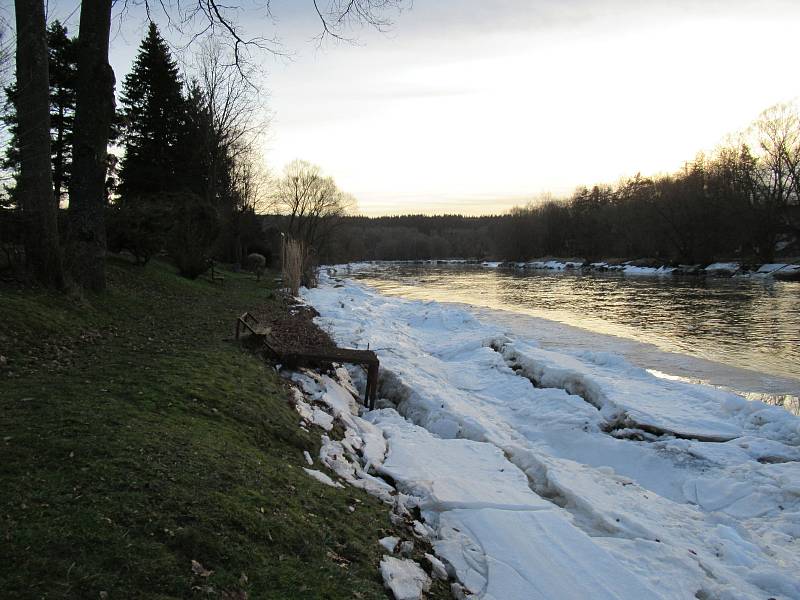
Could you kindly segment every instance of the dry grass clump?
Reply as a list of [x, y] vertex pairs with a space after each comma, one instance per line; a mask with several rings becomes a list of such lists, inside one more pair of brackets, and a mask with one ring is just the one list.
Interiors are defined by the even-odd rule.
[[285, 238], [283, 242], [282, 255], [282, 277], [284, 285], [293, 296], [297, 296], [301, 285], [307, 259], [307, 252], [302, 241]]

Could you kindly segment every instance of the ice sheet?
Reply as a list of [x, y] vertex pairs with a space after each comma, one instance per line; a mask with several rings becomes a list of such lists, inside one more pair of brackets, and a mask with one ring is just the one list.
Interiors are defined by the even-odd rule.
[[[469, 588], [490, 597], [587, 597], [585, 582], [597, 593], [619, 598], [663, 597], [672, 598], [800, 598], [800, 462], [800, 419], [783, 410], [706, 386], [659, 378], [613, 354], [581, 350], [545, 351], [532, 335], [519, 339], [482, 313], [481, 322], [462, 307], [384, 297], [348, 280], [334, 287], [324, 276], [320, 287], [305, 294], [321, 314], [320, 321], [342, 345], [375, 349], [381, 360], [380, 405], [396, 407], [362, 415], [386, 439], [386, 455], [377, 452], [373, 465], [418, 501], [426, 521], [445, 541], [451, 524], [465, 537], [451, 547], [437, 547]], [[513, 556], [528, 556], [533, 566], [516, 565]], [[468, 546], [479, 549], [464, 555]], [[539, 564], [550, 565], [536, 573]]]
[[554, 510], [533, 512], [517, 512], [493, 509], [450, 511], [441, 516], [440, 540], [435, 543], [436, 552], [454, 566], [459, 577], [471, 591], [488, 600], [567, 600], [636, 598], [657, 600], [668, 598], [625, 567], [609, 552], [575, 527]]

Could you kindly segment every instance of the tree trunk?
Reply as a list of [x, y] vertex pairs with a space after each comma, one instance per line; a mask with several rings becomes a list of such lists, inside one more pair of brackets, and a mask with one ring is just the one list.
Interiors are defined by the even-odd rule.
[[37, 280], [44, 284], [60, 288], [64, 287], [64, 278], [57, 223], [57, 205], [54, 201], [51, 162], [49, 99], [49, 70], [44, 7], [42, 0], [16, 0], [15, 5], [17, 36], [17, 80], [18, 100], [17, 104], [20, 157], [20, 167], [18, 189], [20, 204], [26, 225], [25, 248], [27, 262]]
[[108, 60], [112, 0], [83, 0], [81, 10], [78, 49], [77, 93], [73, 140], [73, 162], [69, 203], [71, 266], [75, 278], [84, 288], [97, 291], [105, 289], [105, 267], [106, 233], [104, 215], [106, 197], [107, 149], [110, 127], [114, 113], [114, 74]]

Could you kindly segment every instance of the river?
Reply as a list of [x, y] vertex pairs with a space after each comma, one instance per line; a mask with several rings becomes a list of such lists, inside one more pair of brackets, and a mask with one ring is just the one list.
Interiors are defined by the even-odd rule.
[[534, 338], [544, 347], [589, 349], [617, 353], [658, 375], [708, 383], [800, 412], [800, 282], [781, 282], [763, 278], [662, 277], [564, 271], [520, 271], [473, 266], [384, 264], [355, 267], [352, 275], [386, 295], [467, 304], [479, 318], [501, 323], [513, 334]]

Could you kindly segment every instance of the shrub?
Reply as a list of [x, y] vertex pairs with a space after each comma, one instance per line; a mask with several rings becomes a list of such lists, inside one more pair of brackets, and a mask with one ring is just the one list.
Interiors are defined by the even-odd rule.
[[0, 207], [0, 273], [9, 274], [18, 279], [23, 279], [25, 267], [24, 238], [27, 222], [21, 211]]
[[108, 249], [113, 252], [127, 251], [133, 256], [137, 264], [146, 265], [152, 256], [163, 250], [170, 225], [170, 212], [168, 207], [164, 205], [162, 199], [156, 196], [137, 198], [109, 208], [107, 214], [107, 241]]
[[171, 209], [172, 225], [167, 236], [167, 248], [182, 276], [194, 279], [208, 270], [215, 242], [220, 232], [220, 223], [215, 207], [195, 194], [189, 193], [168, 194], [167, 196]]
[[263, 274], [266, 267], [266, 257], [258, 253], [252, 253], [247, 256], [246, 263], [246, 268], [255, 274], [259, 281], [262, 274]]

